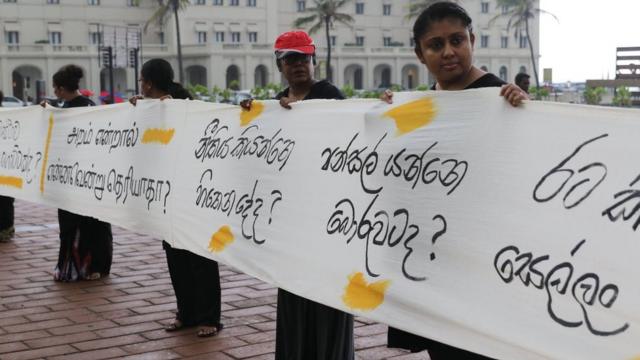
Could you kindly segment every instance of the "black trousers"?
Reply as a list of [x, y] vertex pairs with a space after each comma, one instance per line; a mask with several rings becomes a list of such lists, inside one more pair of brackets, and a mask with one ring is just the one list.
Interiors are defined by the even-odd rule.
[[206, 326], [215, 326], [221, 330], [220, 316], [221, 310], [221, 293], [219, 271], [219, 267], [217, 262], [185, 250], [173, 248], [163, 240], [163, 247], [166, 254], [169, 271], [177, 302], [178, 313], [177, 317], [184, 325], [189, 326], [201, 325]]
[[351, 360], [355, 358], [353, 327], [353, 315], [344, 312], [324, 305], [283, 290], [279, 288], [278, 295], [277, 314], [276, 347], [275, 360]]
[[91, 217], [80, 215], [59, 209], [58, 214], [60, 237], [60, 247], [58, 261], [56, 269], [56, 279], [62, 281], [74, 281], [83, 279], [93, 273], [99, 273], [103, 276], [109, 274], [112, 262], [112, 233], [110, 224]]
[[4, 196], [0, 196], [0, 231], [8, 229], [14, 225], [14, 198]]

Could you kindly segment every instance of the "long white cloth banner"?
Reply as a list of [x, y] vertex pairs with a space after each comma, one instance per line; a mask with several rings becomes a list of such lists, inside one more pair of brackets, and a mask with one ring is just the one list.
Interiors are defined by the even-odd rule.
[[393, 106], [370, 100], [305, 101], [286, 111], [273, 101], [255, 102], [250, 113], [233, 106], [190, 101], [142, 101], [135, 107], [128, 104], [65, 110], [35, 107], [0, 110], [0, 194], [96, 217], [131, 230], [152, 234], [178, 247], [226, 263], [261, 279], [318, 302], [468, 350], [503, 359], [638, 359], [640, 355], [640, 285], [637, 268], [640, 251], [640, 111], [533, 102], [512, 109], [493, 89], [458, 92], [397, 93]]

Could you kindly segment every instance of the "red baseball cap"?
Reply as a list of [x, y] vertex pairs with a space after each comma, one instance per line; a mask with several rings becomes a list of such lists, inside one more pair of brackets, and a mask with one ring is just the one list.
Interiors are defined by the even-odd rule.
[[311, 37], [305, 31], [290, 31], [282, 34], [277, 38], [274, 47], [277, 58], [280, 59], [291, 53], [300, 53], [309, 55], [313, 55], [315, 52], [315, 46]]

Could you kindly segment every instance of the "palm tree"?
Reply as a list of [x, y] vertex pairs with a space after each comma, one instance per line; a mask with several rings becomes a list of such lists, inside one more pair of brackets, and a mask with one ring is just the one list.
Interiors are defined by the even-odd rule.
[[[424, 10], [433, 4], [438, 2], [442, 2], [443, 0], [412, 0], [408, 6], [408, 13], [406, 16], [407, 20], [418, 17]], [[460, 1], [458, 0], [444, 0], [457, 3]]]
[[190, 0], [157, 0], [158, 4], [158, 8], [156, 10], [145, 24], [144, 31], [146, 32], [149, 25], [154, 22], [161, 24], [165, 23], [168, 18], [173, 15], [175, 20], [178, 58], [179, 83], [183, 83], [183, 66], [182, 62], [181, 39], [178, 12], [186, 8], [190, 4]]
[[296, 28], [303, 28], [308, 25], [312, 24], [308, 32], [312, 34], [324, 27], [326, 36], [327, 46], [327, 52], [326, 71], [328, 79], [332, 78], [330, 63], [331, 59], [331, 40], [330, 31], [335, 21], [343, 24], [349, 27], [354, 20], [352, 16], [338, 11], [351, 0], [313, 0], [315, 5], [306, 9], [305, 12], [312, 14], [296, 19], [292, 25]]
[[556, 16], [548, 12], [537, 7], [538, 0], [497, 0], [497, 7], [507, 9], [490, 20], [490, 23], [494, 22], [497, 18], [504, 17], [508, 17], [507, 30], [513, 28], [516, 39], [523, 29], [529, 46], [531, 60], [537, 88], [540, 88], [539, 78], [536, 63], [532, 42], [530, 40], [529, 20], [535, 18], [536, 15], [541, 14], [548, 14], [552, 16], [557, 20]]

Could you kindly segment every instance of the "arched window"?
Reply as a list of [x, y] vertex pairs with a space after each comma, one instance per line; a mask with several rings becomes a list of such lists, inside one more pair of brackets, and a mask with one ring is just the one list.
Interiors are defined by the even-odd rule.
[[499, 72], [499, 77], [504, 81], [508, 82], [507, 66], [501, 66]]

